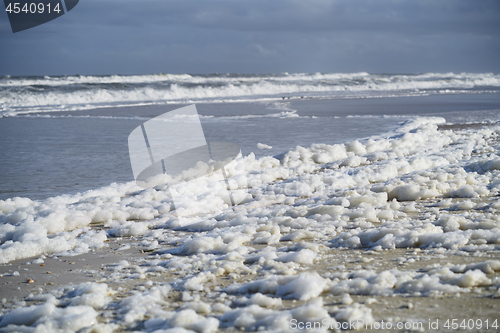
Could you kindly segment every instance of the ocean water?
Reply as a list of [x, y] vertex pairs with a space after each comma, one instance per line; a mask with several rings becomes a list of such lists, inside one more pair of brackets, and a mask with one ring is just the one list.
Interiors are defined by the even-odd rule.
[[350, 99], [405, 96], [422, 96], [440, 94], [459, 94], [496, 93], [500, 84], [500, 75], [491, 73], [476, 74], [470, 73], [435, 73], [400, 75], [362, 73], [342, 74], [294, 74], [242, 75], [236, 74], [184, 75], [160, 74], [155, 75], [123, 76], [118, 75], [106, 76], [19, 77], [4, 76], [0, 78], [0, 115], [12, 115], [29, 113], [87, 109], [133, 105], [171, 104], [246, 101], [261, 101], [281, 99], [328, 98]]
[[[461, 74], [373, 75], [366, 73], [349, 74], [189, 75], [97, 76], [35, 77], [0, 77], [0, 150], [1, 200], [16, 196], [39, 199], [93, 189], [115, 182], [129, 182], [132, 176], [127, 145], [127, 137], [133, 129], [150, 118], [192, 103], [196, 103], [207, 140], [235, 142], [241, 147], [243, 156], [253, 152], [257, 157], [282, 153], [298, 145], [307, 147], [314, 143], [339, 143], [386, 132], [401, 122], [415, 116], [443, 116], [450, 122], [496, 121], [499, 107], [500, 76], [492, 74]], [[257, 143], [265, 144], [273, 148], [260, 150]]]
[[[474, 294], [489, 300], [500, 296], [500, 76], [495, 74], [448, 74], [378, 75], [357, 73], [353, 74], [188, 75], [29, 77], [3, 77], [0, 82], [0, 263], [6, 264], [29, 258], [35, 264], [105, 249], [113, 238], [128, 243], [125, 247], [144, 251], [143, 255], [90, 271], [93, 283], [73, 285], [71, 281], [58, 281], [58, 289], [38, 291], [23, 302], [5, 300], [0, 311], [0, 328], [6, 331], [26, 330], [75, 331], [83, 328], [158, 331], [174, 328], [213, 333], [219, 329], [293, 331], [289, 323], [325, 322], [330, 325], [361, 320], [366, 324], [397, 319], [376, 312], [378, 298], [393, 304], [411, 297], [441, 299]], [[227, 166], [227, 177], [232, 189], [243, 191], [238, 204], [233, 208], [222, 191], [208, 191], [201, 179], [184, 184], [175, 203], [169, 187], [141, 188], [133, 181], [126, 140], [132, 130], [150, 118], [192, 103], [196, 104], [207, 141], [230, 141], [241, 146], [243, 167], [235, 162]], [[404, 321], [426, 321], [421, 312], [408, 312]], [[481, 312], [490, 322], [498, 313], [498, 304]], [[0, 278], [11, 278], [29, 273], [28, 264], [25, 271], [8, 270]], [[188, 212], [188, 224], [179, 222], [181, 212]], [[452, 314], [465, 319], [468, 313]], [[217, 183], [215, 174], [207, 179]]]

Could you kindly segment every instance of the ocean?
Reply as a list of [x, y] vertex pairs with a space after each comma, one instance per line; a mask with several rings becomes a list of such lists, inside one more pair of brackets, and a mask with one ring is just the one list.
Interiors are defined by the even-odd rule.
[[[0, 77], [0, 277], [3, 284], [0, 331], [39, 329], [48, 331], [89, 329], [164, 332], [170, 329], [204, 332], [243, 330], [292, 331], [309, 323], [318, 323], [320, 331], [348, 323], [359, 328], [381, 322], [410, 323], [451, 317], [455, 296], [478, 309], [477, 320], [498, 323], [500, 288], [500, 74], [489, 73], [441, 73], [407, 74], [332, 73], [278, 74], [145, 75]], [[195, 104], [206, 141], [236, 143], [242, 151], [237, 163], [227, 165], [227, 184], [239, 194], [236, 206], [226, 196], [227, 189], [211, 191], [198, 178], [179, 188], [176, 199], [167, 185], [144, 189], [135, 183], [129, 155], [128, 136], [136, 127], [161, 114]], [[53, 285], [41, 284], [50, 265], [73, 262], [71, 273], [59, 271]], [[207, 181], [218, 182], [215, 173]], [[469, 314], [462, 309], [461, 318]]]
[[[117, 182], [125, 182], [133, 179], [128, 153], [127, 138], [133, 129], [148, 119], [189, 104], [196, 104], [208, 141], [230, 141], [238, 144], [245, 156], [252, 152], [259, 157], [279, 154], [299, 145], [306, 147], [314, 143], [341, 143], [386, 132], [401, 122], [416, 116], [442, 116], [450, 123], [498, 121], [500, 76], [492, 74], [454, 74], [376, 75], [365, 73], [343, 74], [318, 74], [226, 75], [173, 75], [167, 74], [128, 76], [0, 77], [0, 132], [0, 173], [2, 177], [0, 200], [18, 196], [38, 199], [90, 190]], [[258, 149], [257, 143], [267, 144], [273, 149]]]

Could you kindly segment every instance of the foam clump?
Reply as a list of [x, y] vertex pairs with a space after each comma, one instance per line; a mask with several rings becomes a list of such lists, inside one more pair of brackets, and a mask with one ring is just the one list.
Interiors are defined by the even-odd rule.
[[298, 326], [319, 328], [323, 330], [320, 331], [327, 331], [329, 327], [335, 327], [336, 320], [330, 316], [327, 311], [323, 306], [323, 302], [321, 298], [315, 298], [308, 303], [290, 310], [275, 310], [263, 308], [255, 304], [243, 308], [235, 309], [226, 312], [221, 318], [221, 327], [235, 327], [240, 329], [253, 331], [257, 330], [278, 331], [289, 331], [294, 325]]
[[243, 293], [253, 293], [257, 292], [265, 294], [272, 294], [285, 299], [309, 300], [318, 296], [322, 293], [327, 284], [325, 280], [316, 273], [303, 273], [297, 276], [273, 276], [269, 278], [252, 282], [248, 284], [231, 286], [226, 289], [230, 292]]
[[347, 307], [335, 312], [334, 317], [338, 322], [343, 323], [347, 323], [350, 325], [346, 326], [353, 329], [362, 329], [374, 322], [371, 309], [361, 304], [355, 303], [353, 306]]
[[50, 331], [57, 332], [76, 331], [94, 325], [97, 321], [97, 313], [91, 306], [73, 306], [65, 308], [58, 308], [51, 300], [46, 303], [39, 305], [16, 309], [4, 316], [0, 322], [0, 327], [7, 327], [7, 331], [11, 325], [15, 326], [36, 327], [40, 331]]
[[3, 331], [29, 331], [28, 327], [33, 328], [41, 332], [60, 332], [77, 331], [81, 329], [98, 325], [98, 314], [97, 310], [104, 308], [110, 301], [109, 296], [114, 293], [106, 284], [92, 283], [84, 283], [75, 286], [59, 288], [48, 294], [42, 294], [32, 298], [32, 300], [44, 301], [40, 304], [23, 307], [19, 307], [0, 317], [0, 326]]

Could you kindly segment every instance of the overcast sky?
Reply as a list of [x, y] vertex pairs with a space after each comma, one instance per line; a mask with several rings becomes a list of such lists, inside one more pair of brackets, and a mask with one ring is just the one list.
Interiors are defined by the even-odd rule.
[[228, 73], [335, 72], [404, 73], [427, 72], [500, 72], [500, 0], [494, 0], [211, 0], [80, 0], [79, 4], [70, 12], [55, 20], [35, 28], [12, 34], [6, 12], [0, 13], [0, 74], [22, 75], [189, 73]]

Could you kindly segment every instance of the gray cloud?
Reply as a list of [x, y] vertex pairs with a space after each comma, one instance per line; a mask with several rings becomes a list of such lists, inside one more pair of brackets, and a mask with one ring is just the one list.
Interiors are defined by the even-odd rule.
[[169, 1], [161, 0], [134, 1], [128, 0], [83, 0], [68, 14], [40, 27], [13, 35], [4, 19], [0, 24], [0, 38], [3, 46], [0, 74], [75, 74], [152, 73], [165, 72], [176, 73], [251, 72], [345, 72], [358, 71], [381, 72], [405, 72], [454, 71], [499, 72], [500, 38], [500, 2], [495, 0], [457, 0], [453, 1], [435, 0], [404, 1], [390, 0], [359, 0], [355, 1], [303, 0], [244, 1], [214, 0]]

